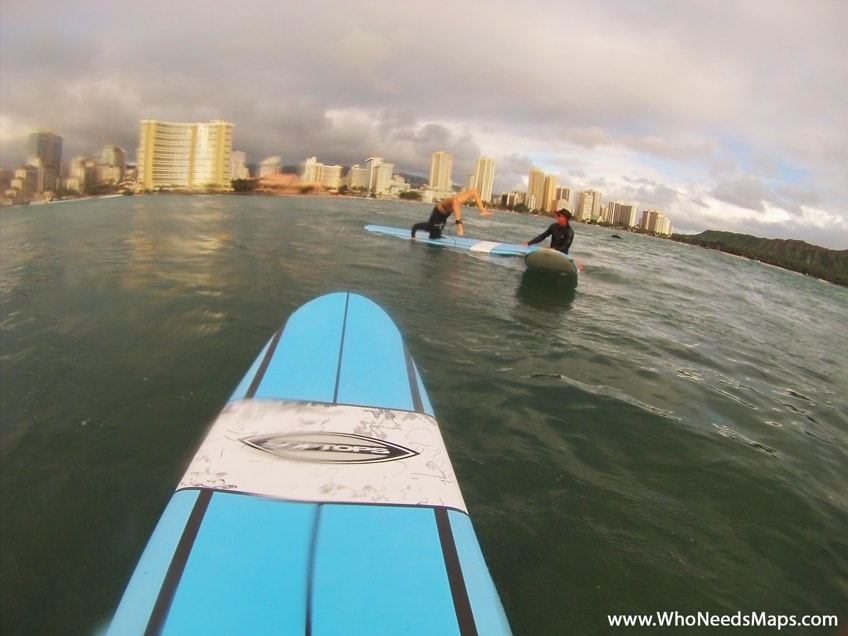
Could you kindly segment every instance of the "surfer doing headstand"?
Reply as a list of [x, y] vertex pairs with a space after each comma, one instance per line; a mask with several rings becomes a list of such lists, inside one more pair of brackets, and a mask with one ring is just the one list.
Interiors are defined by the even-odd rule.
[[567, 254], [574, 238], [574, 232], [569, 223], [572, 216], [571, 212], [565, 209], [561, 209], [556, 212], [556, 223], [550, 225], [545, 231], [524, 244], [526, 246], [541, 242], [547, 237], [551, 236], [551, 248]]
[[472, 189], [460, 193], [452, 197], [443, 200], [434, 207], [428, 221], [415, 224], [412, 228], [412, 239], [415, 240], [415, 233], [420, 230], [428, 230], [431, 238], [440, 238], [442, 230], [445, 226], [450, 215], [454, 214], [457, 227], [457, 235], [463, 236], [461, 213], [461, 205], [473, 198], [482, 216], [492, 216], [492, 214], [483, 207], [480, 196], [476, 189]]

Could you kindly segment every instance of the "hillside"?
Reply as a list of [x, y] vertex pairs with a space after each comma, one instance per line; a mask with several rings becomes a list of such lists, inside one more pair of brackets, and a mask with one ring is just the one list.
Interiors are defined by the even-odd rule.
[[802, 273], [844, 286], [848, 286], [848, 250], [837, 251], [809, 244], [801, 240], [768, 239], [730, 232], [708, 230], [696, 235], [674, 234], [671, 239], [678, 241], [721, 251], [757, 260], [786, 269]]

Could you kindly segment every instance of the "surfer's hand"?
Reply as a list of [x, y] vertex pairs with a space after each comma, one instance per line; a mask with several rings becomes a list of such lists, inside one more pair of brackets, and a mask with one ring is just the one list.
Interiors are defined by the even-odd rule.
[[522, 243], [522, 246], [527, 247], [529, 246], [529, 243], [525, 242], [526, 243]]

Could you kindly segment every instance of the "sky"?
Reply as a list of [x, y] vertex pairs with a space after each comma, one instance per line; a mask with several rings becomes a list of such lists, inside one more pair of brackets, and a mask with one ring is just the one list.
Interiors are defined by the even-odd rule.
[[31, 129], [47, 129], [63, 137], [63, 159], [94, 155], [108, 142], [126, 149], [134, 162], [141, 119], [193, 122], [221, 119], [234, 124], [234, 150], [245, 151], [249, 165], [275, 154], [292, 166], [314, 155], [320, 163], [348, 167], [379, 155], [399, 171], [428, 177], [432, 152], [442, 150], [454, 156], [453, 181], [462, 186], [481, 155], [496, 160], [494, 193], [526, 189], [530, 170], [537, 167], [574, 191], [599, 190], [605, 202], [618, 201], [664, 212], [678, 233], [723, 230], [770, 238], [798, 239], [833, 249], [848, 250], [848, 1], [832, 0], [346, 0], [210, 2], [206, 0], [151, 0], [129, 3], [100, 0], [80, 0], [64, 5], [53, 0], [0, 0], [0, 167], [14, 169], [26, 161], [26, 138]]

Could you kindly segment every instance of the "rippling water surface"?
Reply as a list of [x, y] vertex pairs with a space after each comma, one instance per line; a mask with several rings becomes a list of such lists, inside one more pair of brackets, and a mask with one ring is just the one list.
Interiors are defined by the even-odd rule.
[[[427, 387], [490, 567], [516, 635], [681, 633], [681, 629], [612, 629], [607, 614], [763, 612], [780, 615], [838, 614], [844, 630], [848, 616], [848, 290], [775, 268], [699, 248], [625, 233], [616, 241], [608, 230], [577, 224], [572, 255], [586, 267], [577, 288], [525, 271], [521, 261], [446, 250], [364, 233], [367, 222], [406, 227], [430, 214], [428, 205], [350, 199], [146, 196], [33, 206], [0, 212], [0, 523], [2, 527], [2, 634], [93, 634], [107, 623], [150, 532], [207, 427], [271, 333], [299, 306], [317, 295], [342, 289], [362, 293], [384, 306], [403, 332]], [[545, 220], [506, 213], [487, 219], [465, 214], [467, 236], [522, 243], [543, 229]], [[782, 633], [836, 635], [837, 628], [797, 628]], [[775, 633], [732, 626], [708, 630], [723, 634]]]

